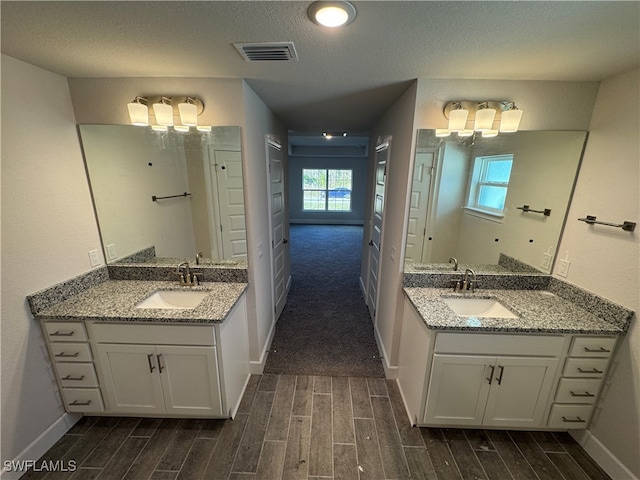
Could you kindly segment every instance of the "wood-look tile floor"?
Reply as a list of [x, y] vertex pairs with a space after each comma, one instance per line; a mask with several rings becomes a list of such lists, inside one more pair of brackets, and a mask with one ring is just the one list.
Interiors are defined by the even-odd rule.
[[265, 375], [252, 377], [235, 420], [183, 419], [148, 419], [117, 417], [84, 417], [42, 457], [68, 465], [72, 459], [78, 467], [74, 472], [28, 472], [23, 478], [81, 480], [85, 479], [168, 480], [221, 479], [227, 480], [336, 479], [495, 479], [499, 480], [516, 479], [605, 479], [609, 478], [569, 435], [564, 433], [417, 428], [410, 426], [395, 382], [379, 378], [362, 378]]

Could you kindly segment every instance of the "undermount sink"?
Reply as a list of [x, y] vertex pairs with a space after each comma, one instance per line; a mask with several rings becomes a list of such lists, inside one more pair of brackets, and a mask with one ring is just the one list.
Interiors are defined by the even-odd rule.
[[135, 308], [168, 309], [192, 309], [198, 306], [201, 302], [210, 292], [206, 291], [171, 290], [161, 290], [155, 292], [137, 304]]
[[494, 299], [478, 298], [457, 298], [443, 298], [443, 300], [458, 316], [501, 318], [518, 318], [518, 316], [498, 301]]

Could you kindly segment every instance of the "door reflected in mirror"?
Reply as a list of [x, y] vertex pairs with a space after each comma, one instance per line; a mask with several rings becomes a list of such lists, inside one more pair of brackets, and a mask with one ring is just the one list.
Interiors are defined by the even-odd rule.
[[514, 271], [551, 273], [587, 136], [585, 131], [524, 131], [487, 138], [476, 136], [464, 138], [455, 137], [437, 138], [434, 130], [419, 130], [416, 149], [405, 252], [405, 271], [453, 271], [457, 262], [459, 270], [471, 266], [484, 273], [498, 273]]
[[197, 254], [202, 253], [197, 263], [215, 265], [246, 265], [246, 236], [240, 127], [212, 127], [211, 132], [156, 132], [148, 127], [113, 125], [80, 125], [79, 129], [94, 206], [105, 252], [107, 263], [147, 262], [172, 263], [177, 259], [192, 259], [195, 264]]

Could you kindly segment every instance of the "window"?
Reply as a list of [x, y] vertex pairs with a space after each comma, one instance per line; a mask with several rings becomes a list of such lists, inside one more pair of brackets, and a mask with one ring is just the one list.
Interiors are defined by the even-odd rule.
[[513, 161], [513, 154], [507, 155], [479, 157], [475, 159], [472, 177], [470, 184], [469, 195], [467, 207], [475, 210], [479, 210], [485, 213], [501, 216], [503, 215]]
[[302, 176], [303, 204], [303, 211], [351, 211], [352, 169], [342, 169], [338, 170], [330, 169], [302, 169]]

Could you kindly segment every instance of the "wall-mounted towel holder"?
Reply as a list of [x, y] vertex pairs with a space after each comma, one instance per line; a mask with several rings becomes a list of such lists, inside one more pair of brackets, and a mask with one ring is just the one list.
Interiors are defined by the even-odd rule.
[[609, 226], [613, 227], [620, 228], [625, 231], [632, 232], [635, 230], [636, 224], [635, 222], [625, 221], [622, 224], [599, 221], [596, 220], [596, 216], [587, 215], [585, 218], [579, 218], [578, 220], [586, 223], [590, 225], [596, 224]]
[[154, 195], [150, 198], [152, 198], [152, 201], [156, 202], [158, 200], [174, 198], [191, 196], [192, 194], [187, 192], [183, 192], [185, 193], [179, 195], [165, 196], [158, 196]]
[[535, 210], [531, 209], [529, 205], [524, 205], [521, 207], [517, 207], [517, 209], [523, 210], [523, 212], [539, 213], [544, 215], [545, 216], [550, 216], [551, 212], [551, 209], [537, 210]]

